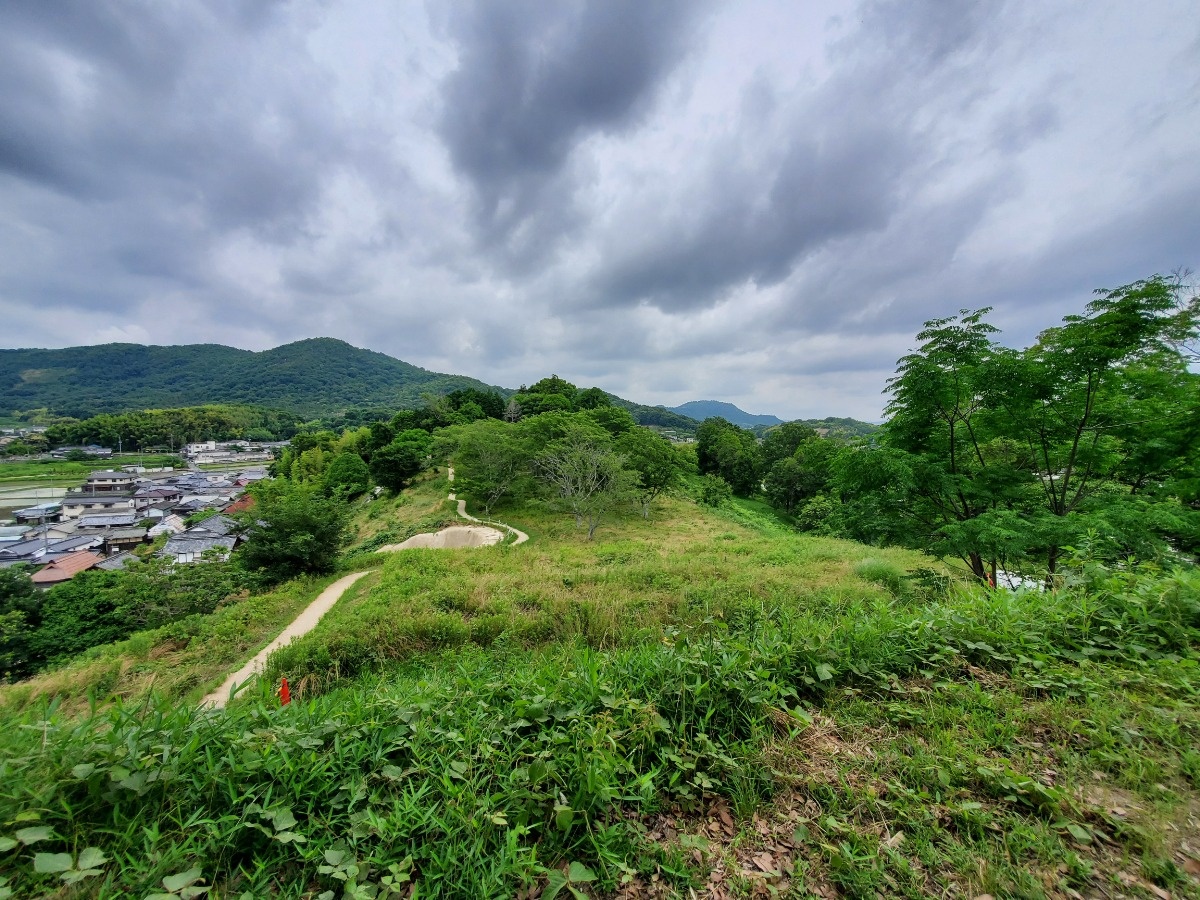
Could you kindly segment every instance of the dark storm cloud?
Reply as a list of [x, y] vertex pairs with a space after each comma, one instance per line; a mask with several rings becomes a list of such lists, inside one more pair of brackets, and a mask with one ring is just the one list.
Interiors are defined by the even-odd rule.
[[[768, 103], [768, 115], [780, 116], [782, 123], [762, 122], [759, 98], [754, 96], [733, 136], [717, 149], [710, 167], [669, 221], [659, 221], [655, 229], [635, 233], [597, 276], [594, 302], [601, 304], [647, 303], [672, 313], [701, 308], [719, 301], [730, 287], [747, 282], [768, 288], [789, 277], [799, 262], [832, 243], [850, 237], [865, 237], [884, 228], [937, 169], [921, 114], [931, 84], [943, 93], [972, 92], [969, 80], [949, 89], [940, 82], [963, 75], [963, 57], [979, 46], [989, 17], [973, 6], [928, 2], [921, 4], [871, 3], [855, 42], [842, 42], [839, 51], [845, 66], [818, 91], [796, 104]], [[751, 135], [760, 130], [778, 139], [785, 151], [763, 158]], [[1025, 128], [1045, 128], [1040, 119]]]
[[514, 386], [552, 372], [644, 401], [675, 403], [708, 395], [781, 415], [878, 415], [882, 382], [925, 319], [990, 304], [1007, 340], [1022, 341], [1086, 303], [1090, 290], [1198, 262], [1200, 175], [1193, 158], [1200, 124], [1200, 47], [1187, 0], [1143, 5], [949, 3], [938, 0], [755, 0], [714, 2], [607, 0], [388, 3], [383, 0], [209, 0], [201, 5], [177, 0], [0, 1], [0, 332], [6, 345], [66, 345], [122, 339], [170, 343], [216, 341], [260, 348], [323, 333], [428, 366]]
[[[166, 287], [213, 291], [210, 256], [216, 243], [239, 228], [270, 239], [289, 241], [317, 202], [326, 173], [345, 153], [352, 136], [324, 104], [325, 79], [301, 56], [290, 62], [286, 80], [273, 82], [276, 62], [255, 55], [263, 42], [270, 43], [274, 3], [224, 3], [176, 6], [163, 3], [16, 3], [0, 5], [0, 162], [0, 179], [10, 178], [10, 202], [36, 210], [32, 218], [59, 223], [58, 265], [35, 276], [41, 286], [26, 283], [26, 296], [42, 294], [56, 303], [95, 310], [131, 307]], [[244, 298], [236, 291], [206, 300], [244, 308]], [[28, 190], [36, 185], [52, 193], [40, 199]], [[7, 284], [21, 283], [20, 274], [13, 274]]]
[[465, 5], [448, 13], [449, 32], [457, 39], [458, 67], [444, 82], [441, 132], [455, 167], [469, 179], [475, 191], [480, 228], [486, 241], [503, 243], [518, 251], [534, 242], [519, 229], [532, 227], [540, 240], [550, 240], [578, 215], [571, 205], [573, 186], [564, 171], [573, 149], [592, 134], [620, 131], [646, 113], [662, 81], [686, 52], [693, 23], [705, 5], [685, 0], [646, 3], [639, 0], [588, 0], [551, 4], [531, 0], [504, 4], [485, 2]]

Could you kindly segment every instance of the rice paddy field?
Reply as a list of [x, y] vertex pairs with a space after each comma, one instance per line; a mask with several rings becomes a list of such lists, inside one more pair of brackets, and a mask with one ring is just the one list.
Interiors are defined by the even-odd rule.
[[[525, 545], [376, 554], [374, 548], [453, 520], [445, 478], [434, 476], [401, 495], [364, 501], [343, 570], [370, 569], [313, 631], [273, 656], [266, 677], [223, 710], [198, 710], [196, 700], [262, 646], [333, 578], [293, 582], [261, 596], [232, 597], [215, 612], [90, 652], [59, 670], [0, 690], [0, 896], [332, 898], [1200, 897], [1200, 667], [1200, 582], [1194, 570], [1113, 570], [1092, 559], [1079, 561], [1056, 593], [991, 591], [965, 584], [925, 556], [798, 534], [758, 507], [707, 510], [682, 497], [604, 525], [590, 543], [569, 518], [535, 503], [496, 509], [492, 516], [531, 534]], [[286, 676], [294, 699], [281, 707], [275, 690]]]

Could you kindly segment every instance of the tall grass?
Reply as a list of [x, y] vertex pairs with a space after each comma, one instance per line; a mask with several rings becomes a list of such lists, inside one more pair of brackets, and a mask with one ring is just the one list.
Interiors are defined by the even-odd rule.
[[[1050, 693], [1058, 688], [1038, 674], [1059, 663], [1108, 657], [1133, 666], [1140, 660], [1195, 659], [1200, 633], [1200, 579], [1195, 572], [1119, 573], [1081, 568], [1078, 583], [1054, 595], [959, 589], [911, 607], [877, 594], [811, 607], [747, 601], [708, 615], [701, 600], [690, 621], [661, 629], [662, 639], [595, 651], [581, 634], [531, 653], [519, 641], [495, 640], [487, 651], [458, 636], [429, 634], [434, 653], [415, 648], [391, 661], [388, 675], [365, 674], [337, 689], [277, 709], [265, 684], [257, 696], [223, 713], [160, 704], [122, 705], [73, 722], [51, 705], [12, 721], [0, 736], [0, 821], [10, 823], [4, 867], [24, 895], [53, 891], [61, 875], [38, 871], [37, 853], [67, 854], [74, 867], [82, 850], [95, 846], [107, 861], [90, 878], [99, 896], [145, 895], [173, 875], [190, 871], [231, 895], [299, 897], [353, 885], [418, 882], [421, 897], [506, 897], [547, 878], [553, 865], [569, 861], [590, 867], [601, 890], [611, 890], [632, 870], [664, 872], [684, 890], [694, 876], [641, 834], [627, 816], [723, 794], [746, 813], [773, 789], [761, 752], [782, 717], [803, 728], [806, 704], [844, 687], [886, 691], [900, 678], [962, 674], [966, 666], [1017, 673]], [[1033, 790], [1001, 767], [968, 774], [985, 789], [1016, 794]], [[383, 574], [436, 585], [446, 574], [436, 556]], [[1033, 794], [1038, 815], [1067, 815], [1060, 793]]]

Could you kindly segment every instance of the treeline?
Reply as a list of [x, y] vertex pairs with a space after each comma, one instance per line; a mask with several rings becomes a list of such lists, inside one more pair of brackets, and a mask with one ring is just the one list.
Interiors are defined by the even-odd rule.
[[292, 413], [250, 406], [228, 405], [208, 405], [175, 409], [149, 410], [116, 414], [100, 414], [84, 420], [60, 420], [48, 428], [43, 435], [50, 446], [90, 444], [133, 450], [167, 447], [177, 449], [186, 443], [209, 440], [237, 440], [268, 441], [285, 440], [293, 436], [302, 424], [300, 418]]
[[166, 560], [150, 558], [126, 570], [81, 572], [71, 579], [44, 592], [38, 590], [21, 567], [0, 568], [0, 680], [25, 678], [92, 647], [124, 639], [139, 630], [153, 628], [194, 615], [211, 613], [221, 601], [246, 587], [246, 572], [231, 562], [216, 561], [188, 566], [175, 566]]
[[746, 431], [721, 420], [708, 420], [697, 433], [699, 470], [726, 481], [733, 492], [749, 496], [762, 491], [779, 509], [796, 514], [800, 526], [874, 543], [899, 544], [962, 560], [978, 579], [995, 578], [998, 569], [1053, 578], [1067, 549], [1088, 544], [1094, 552], [1128, 558], [1175, 560], [1200, 548], [1200, 376], [1188, 367], [1196, 362], [1198, 300], [1177, 280], [1157, 277], [1099, 293], [1082, 315], [1071, 315], [1025, 350], [1005, 347], [994, 340], [986, 309], [926, 322], [917, 351], [903, 358], [888, 386], [890, 420], [870, 442], [818, 442], [811, 431], [795, 424], [772, 430], [760, 444]]
[[388, 421], [346, 430], [339, 435], [330, 430], [298, 434], [274, 465], [274, 474], [297, 482], [319, 485], [327, 495], [355, 498], [374, 484], [398, 491], [436, 461], [453, 458], [459, 484], [488, 514], [497, 502], [542, 496], [568, 509], [592, 537], [601, 520], [622, 505], [636, 506], [646, 516], [654, 500], [675, 486], [692, 466], [690, 454], [639, 425], [628, 411], [612, 404], [609, 395], [597, 388], [580, 389], [555, 375], [521, 389], [507, 400], [497, 393], [466, 389], [437, 398], [421, 409], [402, 411]]

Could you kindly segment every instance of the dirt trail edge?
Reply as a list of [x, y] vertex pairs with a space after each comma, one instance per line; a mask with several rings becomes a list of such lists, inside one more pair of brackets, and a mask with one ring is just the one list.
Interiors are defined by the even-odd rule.
[[220, 687], [203, 698], [199, 704], [203, 707], [222, 708], [231, 698], [235, 689], [263, 671], [268, 657], [272, 652], [312, 630], [323, 616], [333, 607], [347, 589], [368, 572], [364, 571], [350, 574], [341, 578], [322, 591], [318, 597], [272, 641], [241, 668], [226, 678]]
[[[447, 496], [451, 501], [457, 500], [457, 509], [458, 515], [463, 518], [479, 524], [493, 526], [506, 530], [516, 536], [512, 546], [519, 545], [529, 540], [529, 535], [507, 524], [494, 521], [480, 519], [470, 515], [466, 511], [466, 501], [456, 499], [456, 493], [452, 492]], [[448, 467], [448, 481], [454, 482], [454, 468]]]
[[[295, 619], [272, 641], [241, 668], [226, 678], [219, 688], [205, 696], [200, 702], [201, 707], [223, 708], [237, 688], [264, 670], [267, 659], [272, 652], [314, 629], [319, 621], [337, 602], [345, 591], [360, 578], [369, 573], [363, 571], [349, 574], [330, 585]], [[479, 519], [466, 513], [466, 500], [457, 500], [455, 492], [450, 492], [448, 499], [457, 501], [458, 515], [469, 521], [506, 530], [515, 536], [513, 547], [529, 540], [529, 535], [504, 523]], [[403, 549], [402, 545], [389, 545], [380, 549], [384, 551]], [[448, 468], [448, 481], [454, 482], [454, 468]], [[451, 546], [478, 546], [471, 541]]]

